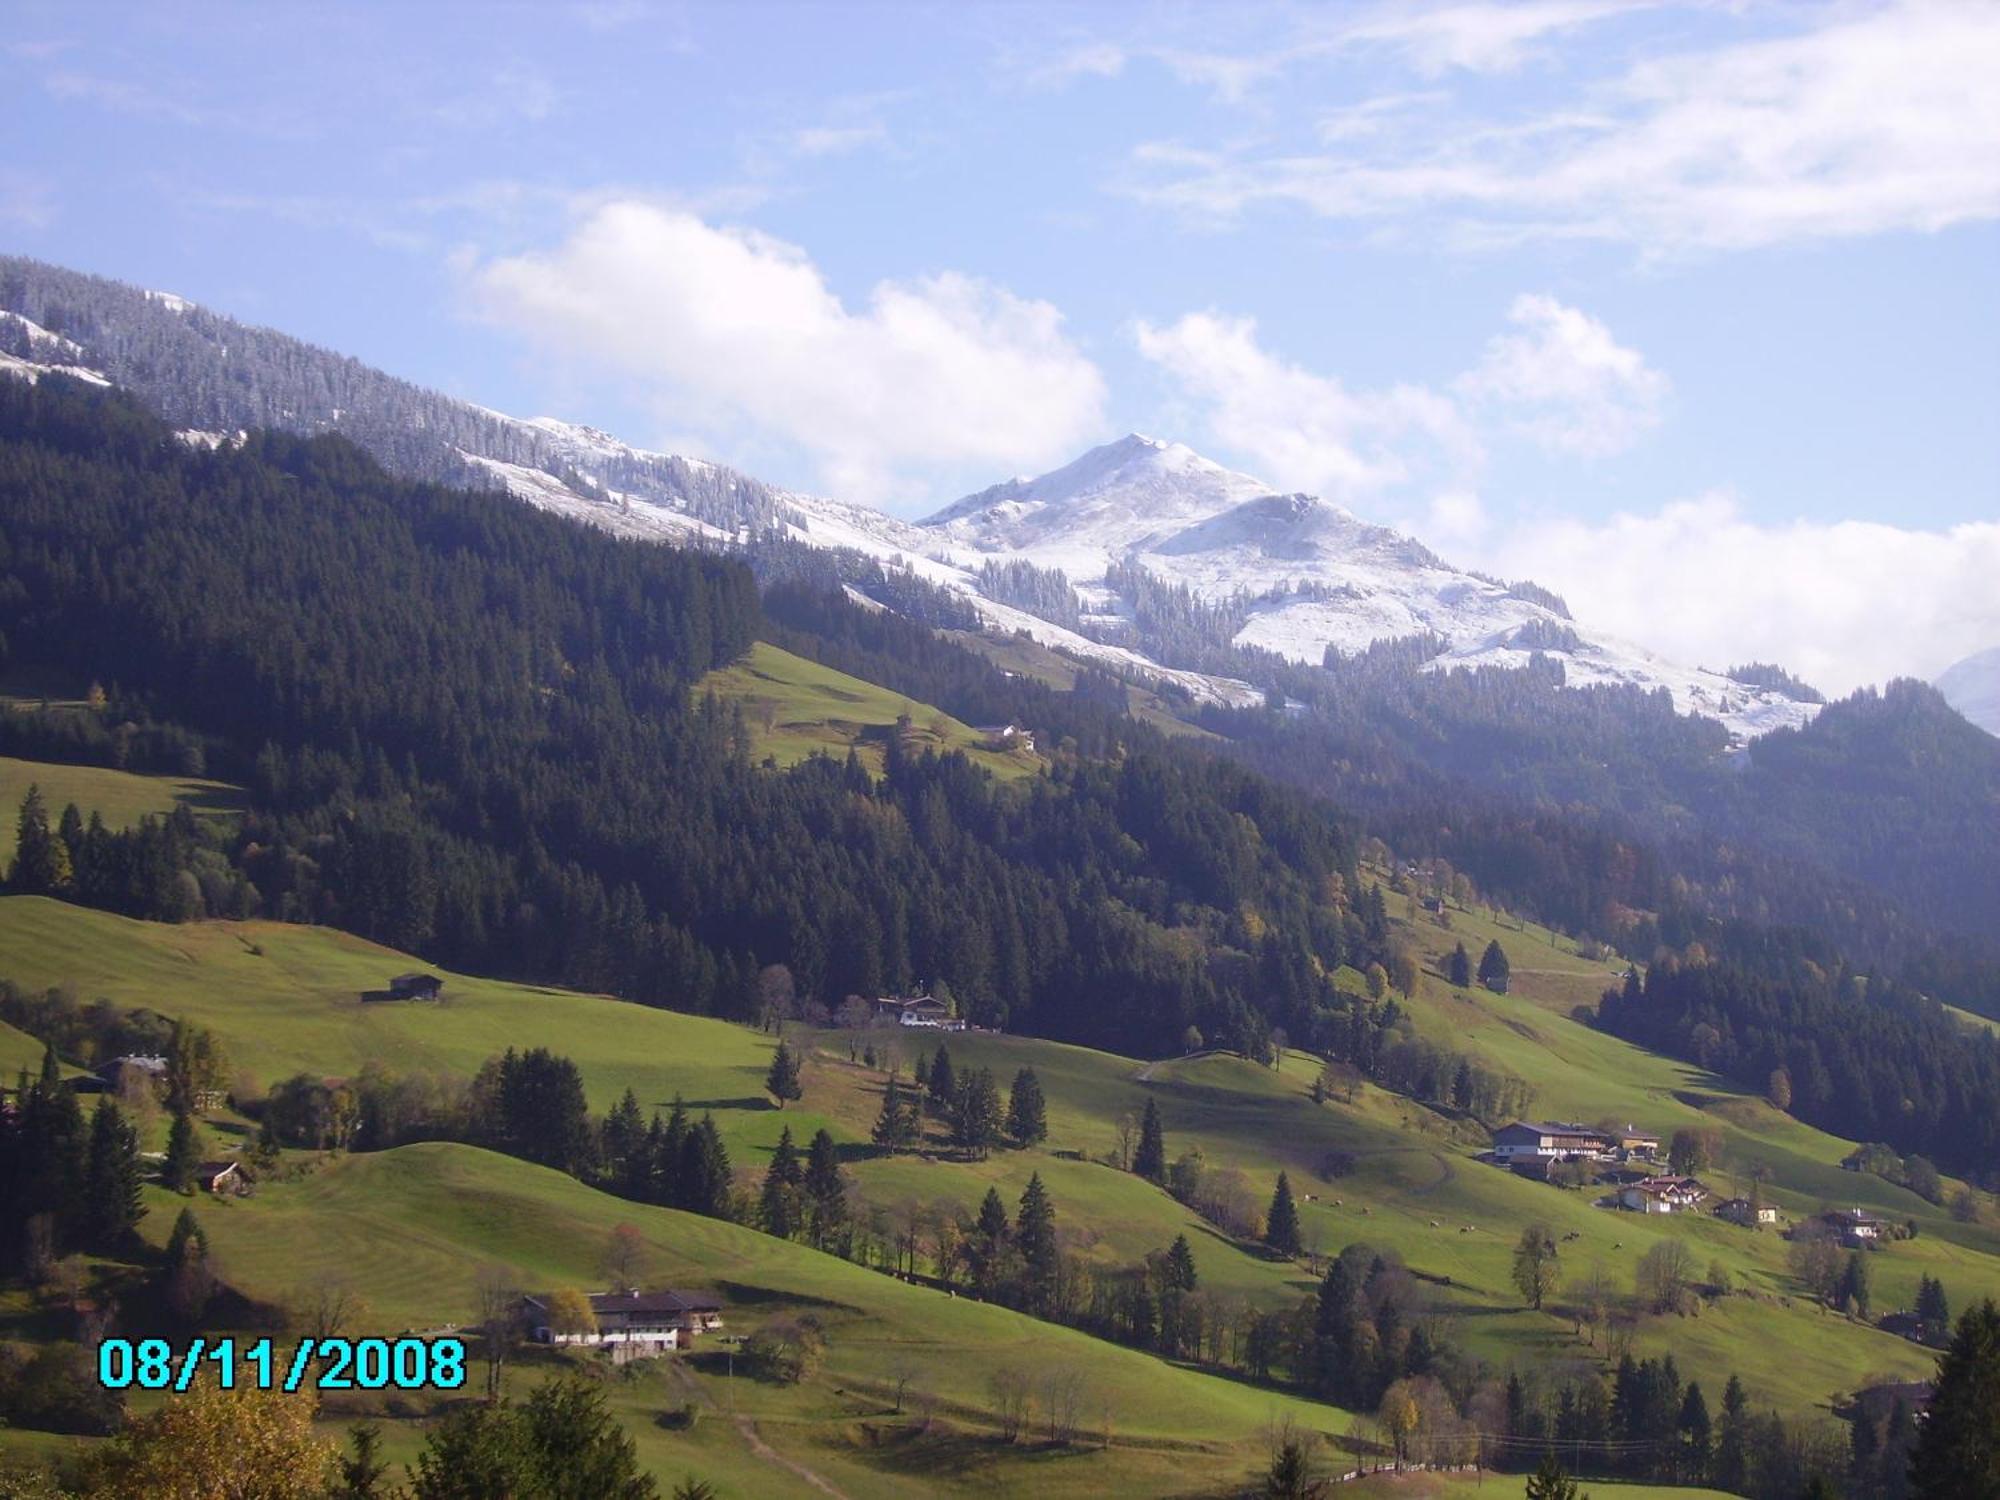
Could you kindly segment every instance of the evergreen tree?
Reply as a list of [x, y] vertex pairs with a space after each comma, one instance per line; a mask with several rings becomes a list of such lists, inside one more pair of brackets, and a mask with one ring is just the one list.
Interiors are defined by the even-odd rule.
[[1005, 1242], [1009, 1237], [1010, 1223], [1004, 1203], [996, 1188], [989, 1186], [980, 1208], [975, 1225], [977, 1232], [990, 1245], [997, 1245]]
[[842, 1179], [835, 1142], [827, 1129], [821, 1128], [816, 1132], [809, 1146], [803, 1183], [809, 1239], [817, 1248], [825, 1249], [832, 1245], [846, 1226], [848, 1215], [845, 1184]]
[[648, 1131], [634, 1091], [628, 1086], [619, 1102], [605, 1117], [602, 1127], [602, 1158], [612, 1186], [623, 1196], [643, 1201], [651, 1174]]
[[82, 1211], [85, 1233], [92, 1245], [107, 1249], [115, 1247], [136, 1225], [143, 1214], [138, 1135], [110, 1096], [102, 1096], [93, 1114], [83, 1182]]
[[1677, 1422], [1683, 1461], [1678, 1477], [1687, 1483], [1700, 1484], [1706, 1480], [1711, 1456], [1711, 1421], [1704, 1395], [1698, 1382], [1691, 1382], [1687, 1385]]
[[892, 1075], [887, 1083], [880, 1112], [872, 1132], [872, 1138], [876, 1144], [892, 1151], [905, 1148], [916, 1139], [920, 1127], [918, 1100], [904, 1098], [898, 1077]]
[[1027, 1269], [1032, 1305], [1044, 1306], [1057, 1269], [1058, 1249], [1054, 1226], [1055, 1210], [1039, 1175], [1035, 1172], [1024, 1190], [1018, 1209], [1015, 1228], [1015, 1240]]
[[1961, 1314], [1951, 1341], [1939, 1361], [1933, 1392], [1910, 1462], [1911, 1493], [1919, 1500], [1957, 1500], [1961, 1497], [2000, 1497], [2000, 1308], [1989, 1298]]
[[1748, 1440], [1749, 1404], [1747, 1394], [1738, 1376], [1732, 1373], [1726, 1383], [1712, 1464], [1712, 1481], [1718, 1487], [1733, 1493], [1742, 1493], [1747, 1485], [1749, 1462]]
[[72, 871], [69, 849], [50, 830], [45, 806], [38, 786], [31, 784], [20, 808], [14, 858], [8, 873], [8, 889], [17, 894], [58, 895], [68, 892], [72, 883]]
[[352, 1452], [339, 1458], [337, 1464], [339, 1478], [329, 1500], [383, 1500], [393, 1492], [393, 1485], [384, 1481], [390, 1467], [380, 1455], [380, 1429], [369, 1422], [351, 1428], [349, 1435]]
[[760, 1199], [760, 1214], [762, 1225], [766, 1232], [781, 1238], [789, 1238], [801, 1228], [801, 1194], [803, 1174], [792, 1140], [790, 1129], [786, 1126], [774, 1151], [765, 1176]]
[[1196, 1291], [1198, 1282], [1197, 1271], [1191, 1248], [1185, 1234], [1179, 1234], [1169, 1249], [1165, 1262], [1164, 1283], [1171, 1289], [1185, 1293]]
[[1287, 1174], [1280, 1171], [1267, 1216], [1264, 1242], [1283, 1256], [1297, 1256], [1301, 1251], [1299, 1218]]
[[1163, 1182], [1166, 1168], [1166, 1153], [1161, 1120], [1156, 1101], [1149, 1097], [1142, 1121], [1138, 1144], [1133, 1158], [1132, 1171], [1154, 1182]]
[[1464, 943], [1461, 941], [1456, 944], [1453, 952], [1447, 959], [1447, 976], [1449, 983], [1456, 987], [1463, 988], [1468, 987], [1472, 978], [1472, 970], [1470, 958]]
[[163, 1182], [170, 1190], [185, 1194], [193, 1190], [201, 1159], [200, 1147], [192, 1117], [185, 1110], [175, 1113], [169, 1134], [162, 1174]]
[[1949, 1303], [1941, 1281], [1925, 1274], [1921, 1279], [1915, 1306], [1916, 1316], [1926, 1325], [1927, 1331], [1940, 1332], [1949, 1326]]
[[1494, 939], [1486, 946], [1478, 966], [1477, 976], [1481, 984], [1491, 989], [1505, 988], [1510, 975], [1510, 964], [1498, 941]]
[[949, 1113], [955, 1105], [958, 1087], [948, 1048], [941, 1043], [930, 1066], [927, 1081], [930, 1102], [941, 1113]]
[[768, 1093], [778, 1100], [781, 1109], [787, 1101], [802, 1099], [802, 1086], [797, 1058], [787, 1043], [781, 1038], [772, 1058], [765, 1085]]
[[1868, 1316], [1872, 1300], [1869, 1269], [1863, 1252], [1857, 1249], [1851, 1252], [1842, 1275], [1840, 1290], [1836, 1301], [1854, 1314], [1864, 1318]]
[[1526, 1500], [1578, 1500], [1578, 1487], [1551, 1451], [1545, 1455], [1535, 1472], [1527, 1479], [1525, 1489]]
[[[1002, 1119], [998, 1088], [989, 1069], [981, 1068], [968, 1073], [958, 1088], [953, 1107], [953, 1143], [983, 1158], [1001, 1139]], [[934, 1083], [939, 1070], [933, 1069]]]
[[677, 1184], [677, 1206], [692, 1212], [723, 1218], [730, 1218], [732, 1182], [730, 1162], [719, 1131], [711, 1114], [705, 1113], [698, 1125], [689, 1130], [684, 1138]]
[[1047, 1132], [1045, 1100], [1037, 1078], [1032, 1069], [1024, 1067], [1017, 1072], [1011, 1086], [1006, 1125], [1007, 1135], [1020, 1147], [1032, 1147], [1046, 1139]]

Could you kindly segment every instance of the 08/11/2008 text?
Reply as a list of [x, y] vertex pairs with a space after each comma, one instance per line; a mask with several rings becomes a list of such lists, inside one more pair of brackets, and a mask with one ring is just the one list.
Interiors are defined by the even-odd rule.
[[240, 1381], [260, 1389], [296, 1392], [308, 1383], [320, 1390], [382, 1390], [459, 1389], [466, 1381], [464, 1343], [457, 1337], [345, 1338], [305, 1338], [284, 1359], [268, 1337], [242, 1344], [228, 1337], [211, 1340], [198, 1336], [179, 1346], [165, 1339], [105, 1339], [98, 1350], [98, 1378], [103, 1388], [189, 1391], [205, 1365], [211, 1366], [220, 1389], [234, 1389]]

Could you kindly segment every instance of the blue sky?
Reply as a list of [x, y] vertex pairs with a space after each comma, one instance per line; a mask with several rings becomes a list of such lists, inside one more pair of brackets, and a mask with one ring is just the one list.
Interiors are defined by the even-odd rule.
[[[1787, 654], [1835, 687], [1940, 667], [2000, 634], [2000, 310], [2000, 6], [1641, 4], [1604, 0], [1326, 7], [535, 4], [290, 6], [14, 4], [0, 64], [0, 246], [190, 296], [506, 411], [555, 414], [910, 514], [1135, 428], [1415, 530], [1459, 562], [1543, 577], [1599, 621], [1678, 655]], [[1885, 573], [1895, 580], [1897, 629], [1880, 628]]]

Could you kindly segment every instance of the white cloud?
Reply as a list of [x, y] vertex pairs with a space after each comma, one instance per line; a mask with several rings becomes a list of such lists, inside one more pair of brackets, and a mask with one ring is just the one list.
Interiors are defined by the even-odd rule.
[[1519, 3], [1463, 3], [1430, 7], [1398, 6], [1345, 27], [1341, 37], [1343, 45], [1377, 43], [1403, 51], [1420, 71], [1434, 75], [1452, 69], [1481, 73], [1500, 73], [1515, 70], [1535, 55], [1535, 44], [1555, 34], [1649, 6], [1650, 0], [1523, 0]]
[[1083, 78], [1110, 78], [1119, 76], [1127, 65], [1128, 55], [1124, 47], [1114, 42], [1094, 41], [1074, 45], [1025, 67], [1021, 80], [1030, 88], [1057, 89]]
[[1637, 351], [1618, 344], [1605, 324], [1546, 295], [1522, 294], [1509, 309], [1514, 331], [1491, 339], [1479, 363], [1442, 389], [1405, 382], [1377, 391], [1354, 391], [1339, 379], [1281, 359], [1262, 348], [1254, 320], [1210, 312], [1185, 315], [1170, 325], [1137, 324], [1140, 354], [1164, 372], [1214, 440], [1248, 459], [1273, 482], [1347, 499], [1441, 479], [1447, 487], [1433, 504], [1432, 529], [1461, 541], [1477, 534], [1478, 500], [1463, 485], [1484, 460], [1482, 433], [1515, 430], [1554, 450], [1588, 456], [1619, 452], [1657, 421], [1669, 384]]
[[676, 424], [704, 430], [727, 453], [733, 440], [785, 444], [812, 456], [824, 484], [858, 500], [919, 493], [924, 476], [965, 464], [1006, 470], [1065, 459], [1102, 425], [1104, 386], [1099, 370], [1070, 342], [1057, 309], [972, 277], [950, 272], [875, 285], [864, 308], [846, 307], [802, 249], [751, 230], [715, 227], [690, 214], [628, 199], [596, 206], [553, 251], [492, 260], [471, 269], [477, 303], [488, 318], [521, 331], [564, 357], [641, 380]]
[[1173, 380], [1184, 398], [1200, 407], [1203, 422], [1221, 444], [1252, 459], [1265, 477], [1282, 486], [1318, 492], [1343, 501], [1408, 481], [1429, 455], [1441, 449], [1463, 461], [1474, 455], [1477, 447], [1451, 400], [1421, 386], [1399, 385], [1379, 392], [1352, 392], [1337, 378], [1315, 373], [1271, 355], [1260, 346], [1254, 319], [1194, 312], [1165, 327], [1142, 322], [1135, 329], [1139, 351]]
[[869, 146], [887, 143], [888, 135], [885, 126], [878, 122], [849, 126], [823, 126], [803, 128], [793, 133], [791, 140], [792, 149], [801, 156], [816, 158], [846, 154]]
[[1554, 520], [1517, 522], [1483, 552], [1484, 566], [1506, 577], [1531, 577], [1564, 595], [1581, 622], [1640, 642], [1674, 659], [1721, 669], [1752, 659], [1776, 661], [1833, 695], [1901, 675], [1930, 676], [1975, 650], [2000, 641], [2000, 522], [1970, 523], [1942, 531], [1923, 531], [1870, 522], [1761, 524], [1744, 516], [1732, 495], [1713, 493], [1647, 514], [1620, 514], [1602, 521]]
[[[1801, 12], [1817, 24], [1798, 33], [1649, 58], [1527, 118], [1441, 110], [1319, 153], [1243, 149], [1139, 152], [1137, 162], [1159, 175], [1133, 190], [1140, 196], [1209, 217], [1230, 218], [1259, 203], [1291, 203], [1328, 217], [1392, 220], [1436, 213], [1449, 219], [1466, 245], [1580, 237], [1628, 241], [1654, 253], [1747, 248], [1794, 240], [1941, 228], [2000, 214], [2000, 5], [1909, 2], [1873, 8]], [[1436, 56], [1503, 60], [1512, 45], [1496, 30], [1481, 50], [1468, 29]]]
[[1622, 451], [1657, 422], [1671, 383], [1636, 351], [1618, 344], [1604, 323], [1547, 295], [1521, 294], [1510, 307], [1509, 321], [1521, 331], [1492, 338], [1479, 365], [1455, 384], [1469, 399], [1510, 409], [1509, 424], [1547, 448], [1591, 457]]

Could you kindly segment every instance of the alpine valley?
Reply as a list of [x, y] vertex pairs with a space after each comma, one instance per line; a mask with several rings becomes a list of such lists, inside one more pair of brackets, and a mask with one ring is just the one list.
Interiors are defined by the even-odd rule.
[[[1536, 582], [1485, 577], [1346, 511], [1136, 433], [906, 520], [554, 419], [508, 417], [163, 293], [10, 257], [0, 271], [0, 1028], [0, 1496], [913, 1496], [1574, 1495], [1571, 1473], [1624, 1493], [1903, 1500], [1977, 1421], [2000, 1272], [2000, 740], [1965, 715], [1991, 712], [1990, 662], [1828, 701], [1777, 663], [1674, 663], [1600, 632]], [[467, 1386], [276, 1393], [115, 1389], [118, 1343], [416, 1337], [462, 1349]]]

